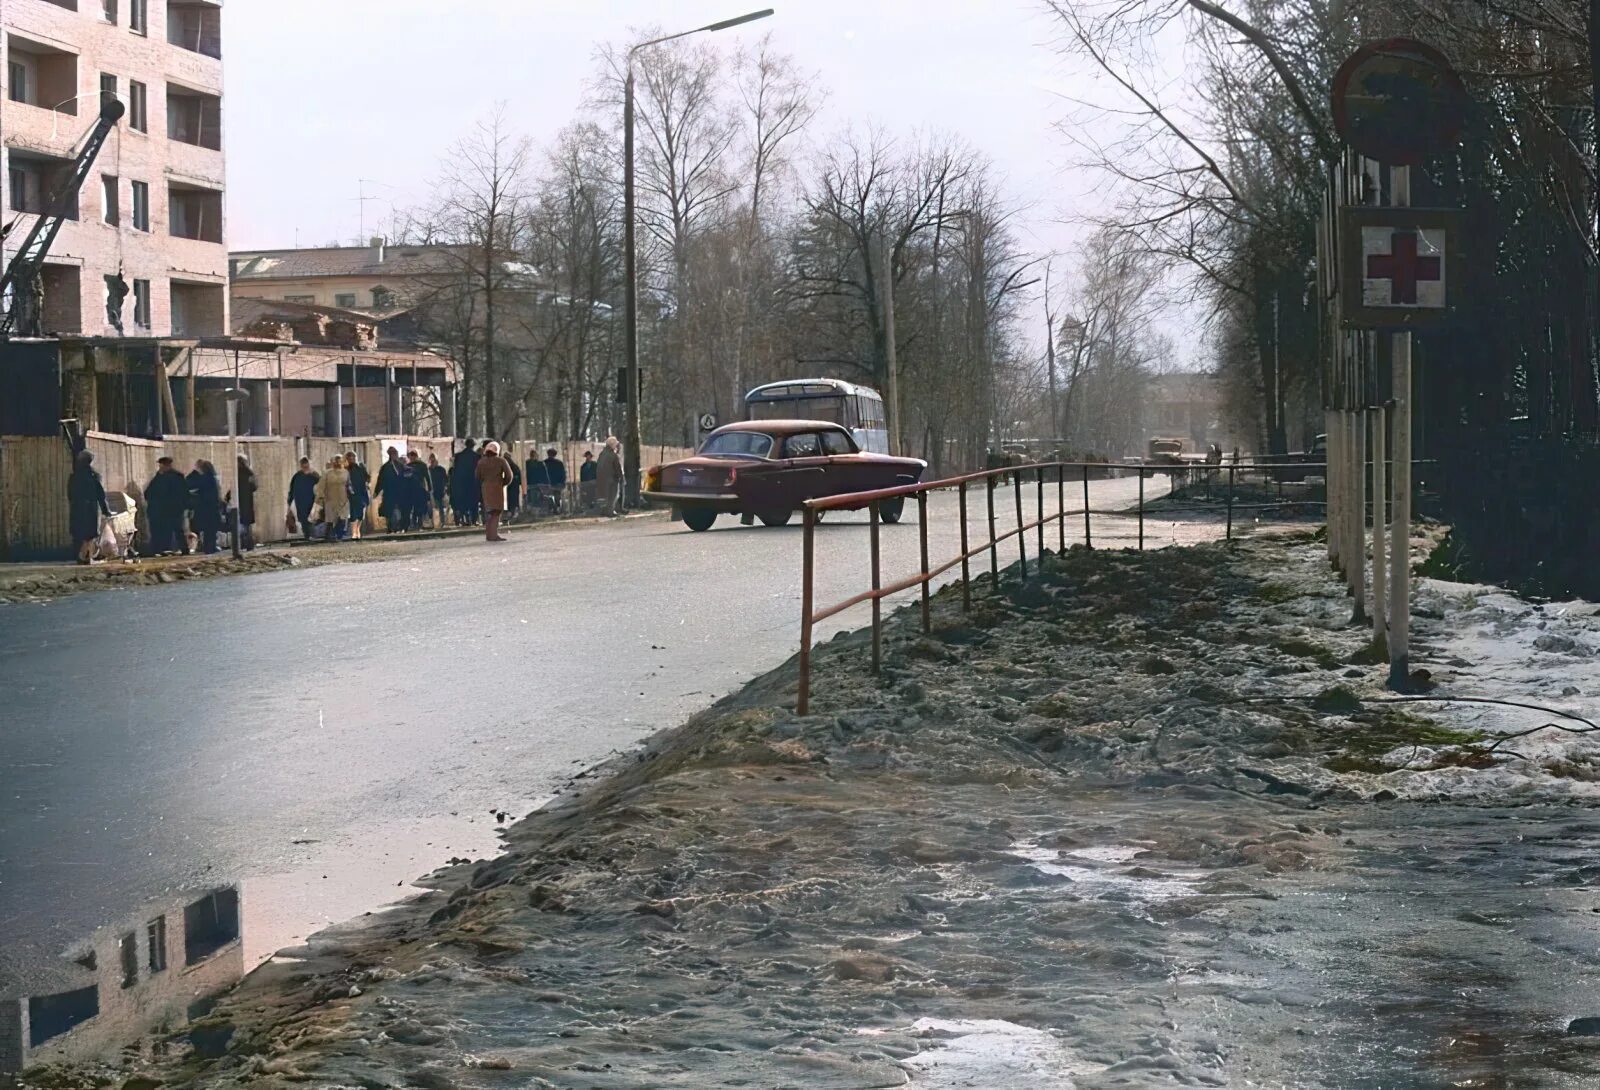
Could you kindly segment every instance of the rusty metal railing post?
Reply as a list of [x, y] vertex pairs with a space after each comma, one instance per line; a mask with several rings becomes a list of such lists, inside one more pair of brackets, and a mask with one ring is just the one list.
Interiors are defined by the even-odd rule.
[[1064, 488], [1065, 465], [1057, 464], [1057, 471], [1058, 511], [1056, 520], [1058, 524], [1058, 552], [1063, 555], [1066, 549], [1065, 540], [1065, 524], [1066, 520]]
[[1092, 548], [1089, 477], [1089, 466], [1086, 462], [1083, 466], [1082, 478], [1084, 505], [1084, 531], [1086, 548]]
[[1042, 571], [1042, 560], [1045, 550], [1044, 488], [1045, 469], [1042, 464], [1037, 470], [1036, 493], [1037, 525], [1037, 552]]
[[931, 633], [930, 593], [928, 525], [927, 517], [928, 511], [927, 499], [928, 493], [924, 491], [917, 493], [920, 539], [920, 555], [922, 579], [921, 588], [921, 614], [923, 634]]
[[1226, 540], [1231, 541], [1232, 537], [1235, 479], [1235, 466], [1230, 464], [1228, 471], [1227, 518]]
[[[880, 541], [880, 518], [879, 503], [875, 501], [870, 506], [870, 529], [871, 585], [873, 591], [877, 592], [881, 586]], [[872, 599], [872, 671], [876, 676], [881, 670], [881, 599], [875, 595]]]
[[803, 509], [803, 561], [801, 639], [797, 704], [797, 714], [803, 716], [809, 713], [810, 667], [813, 630], [814, 584], [814, 541], [815, 511], [808, 506]]
[[992, 475], [986, 478], [988, 514], [988, 527], [990, 547], [990, 561], [992, 584], [992, 589], [998, 588], [998, 548], [995, 506], [996, 476]]
[[962, 580], [962, 607], [964, 612], [969, 612], [971, 607], [970, 574], [970, 565], [968, 535], [967, 482], [963, 480], [959, 486], [960, 541]]
[[1144, 546], [1145, 483], [1145, 470], [1141, 467], [1137, 469], [1139, 482], [1138, 489], [1138, 550], [1143, 552]]
[[1012, 472], [1013, 486], [1020, 560], [1020, 578], [1025, 582], [1027, 573], [1026, 550], [1026, 536], [1024, 528], [1024, 516], [1022, 492], [1022, 470], [1018, 468]]

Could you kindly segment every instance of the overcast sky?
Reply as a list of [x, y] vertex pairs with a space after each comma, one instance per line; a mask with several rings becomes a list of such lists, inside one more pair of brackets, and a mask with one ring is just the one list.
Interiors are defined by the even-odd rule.
[[508, 102], [511, 122], [543, 145], [579, 111], [598, 42], [628, 40], [630, 28], [654, 23], [670, 30], [694, 27], [771, 3], [778, 11], [769, 19], [717, 35], [718, 44], [771, 31], [777, 46], [818, 74], [829, 99], [817, 135], [854, 123], [878, 122], [896, 134], [932, 127], [960, 135], [994, 160], [1021, 212], [1018, 219], [1023, 247], [1036, 252], [1068, 248], [1081, 231], [1067, 221], [1097, 198], [1103, 178], [1067, 169], [1074, 153], [1051, 127], [1069, 109], [1053, 91], [1078, 82], [1051, 49], [1052, 25], [1030, 0], [471, 0], [233, 0], [224, 8], [229, 244], [236, 249], [348, 242], [362, 232], [361, 178], [366, 181], [365, 230], [377, 234], [392, 208], [421, 200], [447, 146], [500, 101]]

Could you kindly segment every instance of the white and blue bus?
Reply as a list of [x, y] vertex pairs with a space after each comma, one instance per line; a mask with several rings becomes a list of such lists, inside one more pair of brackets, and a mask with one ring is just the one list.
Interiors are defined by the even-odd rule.
[[841, 424], [849, 429], [861, 450], [889, 454], [886, 417], [883, 399], [875, 389], [835, 379], [819, 378], [781, 381], [763, 385], [749, 391], [746, 396], [748, 420], [797, 419], [822, 420]]

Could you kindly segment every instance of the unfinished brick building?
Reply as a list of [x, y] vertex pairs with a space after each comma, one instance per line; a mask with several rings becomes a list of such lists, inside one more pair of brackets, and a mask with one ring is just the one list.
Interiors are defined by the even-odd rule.
[[120, 272], [130, 289], [120, 311], [124, 335], [131, 338], [210, 337], [228, 334], [227, 252], [224, 243], [224, 177], [220, 0], [11, 0], [0, 6], [4, 59], [0, 115], [8, 222], [17, 221], [0, 251], [7, 262], [58, 181], [70, 171], [75, 149], [97, 116], [101, 95], [115, 95], [127, 109], [78, 194], [76, 213], [61, 229], [45, 268], [45, 333], [94, 337], [119, 335], [108, 311], [108, 280]]

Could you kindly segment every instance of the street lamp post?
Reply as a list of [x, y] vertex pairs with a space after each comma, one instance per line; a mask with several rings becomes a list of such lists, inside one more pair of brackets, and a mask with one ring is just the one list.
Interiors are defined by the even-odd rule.
[[644, 48], [702, 32], [716, 32], [773, 15], [770, 8], [639, 43], [629, 49], [626, 60], [624, 121], [625, 313], [624, 317], [626, 369], [625, 373], [626, 433], [624, 441], [625, 501], [629, 507], [639, 503], [641, 482], [640, 383], [637, 332], [637, 308], [634, 161], [634, 56]]

